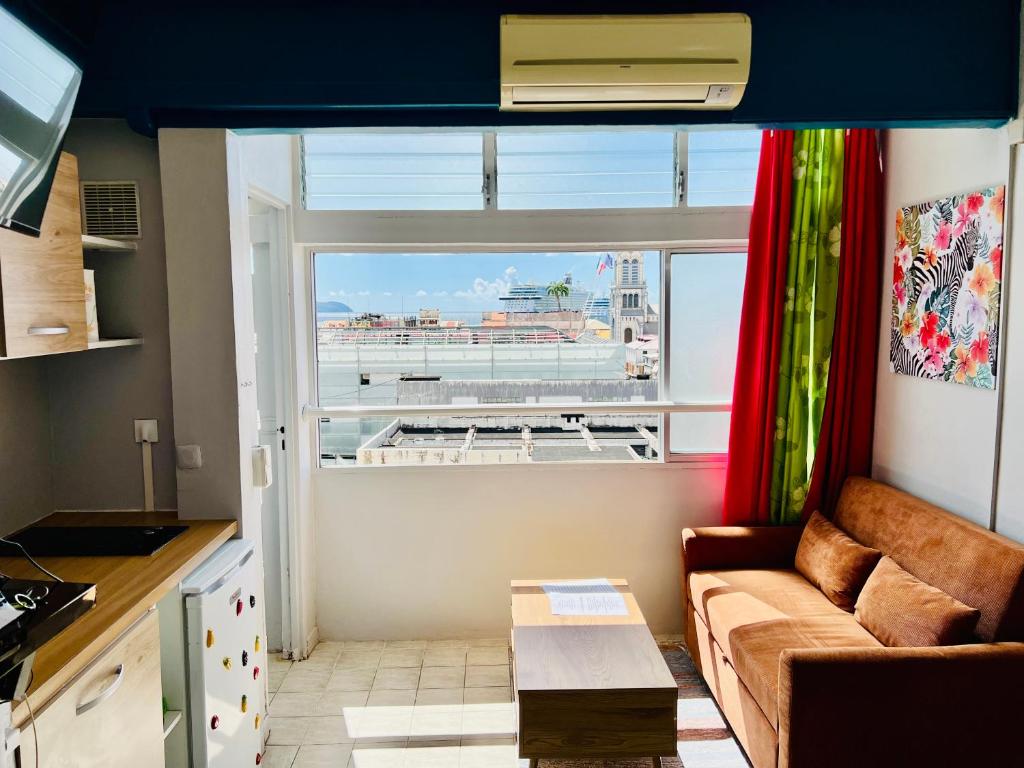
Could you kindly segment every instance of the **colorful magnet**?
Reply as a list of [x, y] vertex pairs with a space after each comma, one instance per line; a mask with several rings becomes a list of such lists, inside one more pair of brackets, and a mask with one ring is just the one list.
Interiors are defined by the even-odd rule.
[[232, 661], [230, 657], [225, 657], [221, 660], [223, 665], [226, 670], [230, 670], [232, 666]]
[[243, 649], [241, 656], [242, 665], [243, 667], [247, 666], [248, 660], [248, 652], [244, 650]]
[[215, 641], [213, 629], [208, 629], [206, 635], [206, 647], [209, 648], [213, 647]]
[[255, 638], [254, 646], [254, 650], [255, 652], [259, 652], [261, 643], [260, 637], [258, 634]]
[[258, 666], [254, 666], [253, 673], [253, 678], [254, 680], [258, 679], [260, 672], [260, 667]]
[[260, 765], [262, 760], [262, 754], [258, 753], [257, 752], [256, 759], [256, 765]]
[[241, 700], [241, 709], [242, 713], [247, 713], [247, 696], [243, 694]]
[[258, 713], [255, 715], [254, 722], [254, 729], [259, 729], [261, 721], [260, 715]]
[[239, 599], [236, 604], [236, 615], [241, 615], [241, 614], [243, 610], [243, 603], [241, 599]]
[[216, 730], [220, 724], [220, 719], [217, 715], [213, 715], [211, 719], [210, 726], [212, 730]]
[[255, 608], [256, 603], [256, 599], [254, 595], [250, 595], [249, 598], [249, 602], [250, 608]]

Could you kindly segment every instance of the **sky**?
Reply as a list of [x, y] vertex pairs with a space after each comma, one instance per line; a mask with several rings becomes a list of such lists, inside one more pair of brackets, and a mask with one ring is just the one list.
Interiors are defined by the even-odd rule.
[[[483, 311], [502, 309], [499, 297], [515, 283], [533, 283], [545, 286], [571, 272], [575, 286], [606, 296], [613, 281], [614, 270], [607, 268], [599, 278], [595, 270], [603, 252], [574, 252], [570, 253], [536, 253], [358, 254], [317, 253], [315, 265], [317, 301], [341, 301], [357, 312], [414, 313], [421, 308], [438, 308], [445, 316], [476, 315]], [[645, 251], [645, 275], [651, 303], [657, 303], [660, 279], [659, 254]]]

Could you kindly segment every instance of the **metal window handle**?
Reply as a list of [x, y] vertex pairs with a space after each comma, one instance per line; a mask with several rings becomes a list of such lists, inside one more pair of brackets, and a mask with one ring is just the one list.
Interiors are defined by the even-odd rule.
[[28, 335], [33, 336], [65, 335], [69, 333], [70, 329], [66, 324], [62, 326], [35, 326], [29, 327], [27, 331]]
[[116, 677], [111, 685], [95, 697], [89, 701], [76, 707], [76, 716], [80, 716], [94, 708], [113, 695], [123, 683], [125, 672], [123, 664], [119, 664], [116, 668], [115, 673]]

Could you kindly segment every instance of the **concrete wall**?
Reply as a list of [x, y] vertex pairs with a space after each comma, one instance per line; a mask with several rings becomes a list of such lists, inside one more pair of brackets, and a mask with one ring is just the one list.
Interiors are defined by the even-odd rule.
[[0, 360], [0, 465], [3, 469], [0, 481], [0, 535], [6, 535], [51, 512], [53, 508], [50, 461], [51, 431], [45, 358], [19, 360]]
[[315, 472], [317, 618], [322, 639], [437, 638], [503, 635], [509, 627], [509, 581], [514, 578], [627, 577], [653, 631], [676, 634], [682, 627], [682, 604], [679, 583], [680, 532], [683, 527], [719, 523], [725, 469], [715, 466], [570, 464], [543, 466], [320, 469]]
[[927, 499], [986, 527], [989, 523], [995, 446], [997, 393], [894, 374], [889, 371], [889, 338], [895, 210], [901, 206], [1007, 182], [1009, 150], [1006, 128], [981, 130], [893, 130], [884, 132], [883, 151], [886, 178], [885, 201], [885, 279], [883, 284], [882, 321], [878, 354], [878, 389], [873, 476]]
[[158, 143], [133, 131], [121, 120], [74, 120], [68, 132], [64, 148], [78, 157], [80, 177], [85, 180], [135, 180], [139, 186], [142, 233], [136, 254], [86, 253], [86, 267], [95, 270], [101, 335], [105, 337], [144, 336], [144, 346], [48, 357], [49, 389], [53, 435], [53, 498], [57, 509], [139, 509], [143, 503], [141, 448], [134, 440], [133, 419], [157, 418], [160, 439], [153, 449], [155, 500], [157, 509], [175, 509], [177, 504], [168, 329], [167, 284]]

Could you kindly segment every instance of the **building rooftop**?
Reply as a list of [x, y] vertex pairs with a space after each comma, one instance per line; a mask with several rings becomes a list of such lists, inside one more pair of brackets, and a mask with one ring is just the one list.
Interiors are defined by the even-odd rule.
[[362, 445], [357, 451], [357, 464], [414, 464], [418, 465], [609, 461], [643, 461], [658, 458], [657, 418], [648, 417], [612, 416], [593, 417], [578, 423], [554, 416], [509, 417], [435, 417], [428, 419], [396, 419]]

